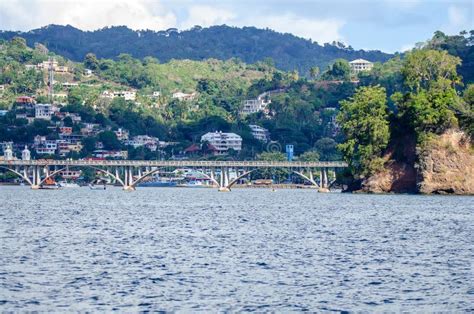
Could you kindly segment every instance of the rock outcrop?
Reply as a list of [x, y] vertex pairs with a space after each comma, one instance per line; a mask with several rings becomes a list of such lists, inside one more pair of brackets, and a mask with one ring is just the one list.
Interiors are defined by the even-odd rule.
[[374, 175], [363, 181], [360, 192], [375, 193], [417, 193], [416, 186], [416, 172], [414, 166], [403, 162], [390, 161], [385, 164], [384, 170]]
[[474, 195], [474, 155], [469, 138], [464, 132], [457, 130], [449, 130], [443, 134], [432, 138], [415, 150], [415, 144], [408, 141], [398, 142], [398, 150], [392, 149], [383, 157], [386, 161], [383, 170], [362, 181], [357, 192], [374, 193], [409, 193]]
[[436, 138], [430, 140], [418, 150], [417, 174], [418, 192], [425, 194], [474, 194], [474, 154], [471, 147], [470, 140], [463, 132], [455, 130], [450, 130]]

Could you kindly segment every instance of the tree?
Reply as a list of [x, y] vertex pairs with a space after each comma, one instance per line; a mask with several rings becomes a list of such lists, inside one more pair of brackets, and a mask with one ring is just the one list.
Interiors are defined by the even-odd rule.
[[355, 175], [367, 176], [379, 170], [383, 164], [381, 157], [388, 144], [390, 134], [389, 127], [386, 93], [385, 88], [378, 86], [373, 87], [361, 87], [357, 89], [355, 95], [348, 100], [341, 101], [341, 112], [337, 115], [337, 120], [341, 127], [346, 139], [343, 143], [338, 146]]
[[99, 62], [95, 54], [91, 53], [87, 53], [84, 59], [84, 66], [89, 69], [93, 70], [97, 70], [99, 66]]
[[428, 50], [423, 49], [421, 50], [415, 50], [407, 54], [404, 65], [401, 71], [404, 78], [405, 85], [411, 90], [416, 92], [422, 89], [429, 89], [435, 82], [439, 82], [441, 80], [445, 80], [452, 86], [461, 82], [455, 68], [461, 64], [461, 59], [450, 55], [445, 51]]
[[98, 134], [98, 140], [103, 143], [105, 149], [112, 150], [116, 150], [121, 148], [121, 144], [117, 137], [115, 133], [111, 131], [104, 131]]
[[314, 66], [310, 68], [310, 76], [312, 79], [316, 79], [318, 76], [320, 72], [320, 71], [319, 67], [315, 66]]
[[341, 59], [337, 59], [333, 64], [328, 70], [326, 73], [327, 78], [330, 79], [349, 81], [351, 78], [351, 69], [350, 65], [347, 60]]
[[319, 161], [320, 156], [318, 152], [316, 151], [307, 151], [305, 152], [299, 156], [298, 157], [298, 161], [308, 162], [312, 162]]

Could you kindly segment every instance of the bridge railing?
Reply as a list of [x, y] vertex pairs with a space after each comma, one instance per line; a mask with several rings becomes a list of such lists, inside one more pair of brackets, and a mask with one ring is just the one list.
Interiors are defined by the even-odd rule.
[[122, 166], [145, 167], [231, 167], [249, 167], [264, 168], [268, 167], [289, 168], [343, 168], [348, 166], [346, 162], [340, 161], [299, 162], [297, 161], [290, 162], [286, 161], [193, 161], [189, 160], [185, 161], [182, 160], [178, 161], [169, 160], [165, 161], [129, 160], [59, 160], [40, 159], [36, 160], [0, 160], [0, 165], [5, 166]]

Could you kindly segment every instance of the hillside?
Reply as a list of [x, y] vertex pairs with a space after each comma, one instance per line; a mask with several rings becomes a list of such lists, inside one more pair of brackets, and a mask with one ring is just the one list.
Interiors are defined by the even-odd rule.
[[26, 39], [31, 48], [36, 42], [45, 44], [49, 50], [75, 61], [82, 61], [87, 53], [92, 52], [100, 58], [115, 58], [121, 53], [127, 53], [136, 58], [143, 58], [147, 56], [155, 57], [162, 62], [166, 62], [172, 59], [181, 59], [202, 60], [212, 58], [223, 60], [234, 58], [240, 59], [246, 63], [253, 63], [269, 58], [273, 59], [276, 67], [282, 70], [298, 70], [302, 75], [307, 75], [311, 67], [318, 66], [322, 69], [326, 68], [331, 62], [338, 58], [343, 58], [349, 60], [363, 58], [372, 61], [387, 61], [391, 55], [378, 51], [355, 50], [350, 47], [345, 47], [340, 44], [321, 46], [317, 43], [288, 34], [283, 34], [267, 29], [259, 29], [252, 27], [241, 28], [225, 26], [214, 26], [207, 28], [195, 27], [190, 30], [180, 31], [174, 29], [156, 32], [148, 30], [144, 31], [134, 31], [126, 27], [113, 27], [92, 31], [83, 31], [71, 26], [50, 25], [45, 27], [27, 32], [20, 32], [6, 31], [0, 32], [0, 39], [10, 39], [16, 36], [20, 36]]

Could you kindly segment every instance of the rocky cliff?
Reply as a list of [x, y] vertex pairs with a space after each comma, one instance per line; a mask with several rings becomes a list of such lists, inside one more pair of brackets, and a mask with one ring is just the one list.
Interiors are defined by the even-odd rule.
[[466, 134], [458, 130], [450, 130], [441, 135], [433, 137], [415, 150], [415, 146], [409, 142], [398, 142], [402, 153], [397, 156], [392, 149], [385, 157], [386, 162], [383, 170], [362, 181], [359, 192], [374, 193], [411, 193], [434, 194], [474, 194], [474, 155], [470, 140]]
[[418, 192], [425, 194], [474, 194], [474, 155], [469, 138], [462, 131], [450, 130], [442, 135], [428, 141], [423, 147], [418, 149], [417, 178]]

